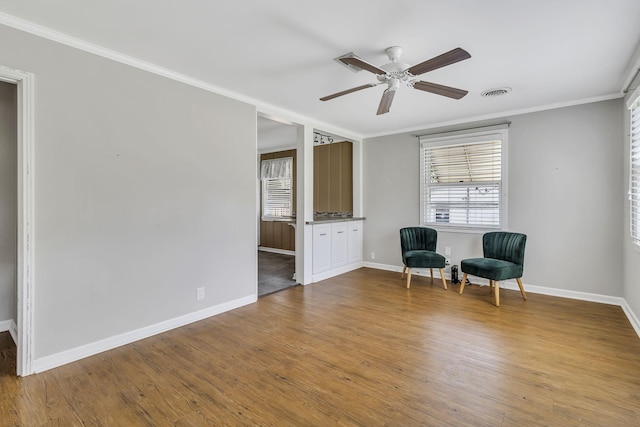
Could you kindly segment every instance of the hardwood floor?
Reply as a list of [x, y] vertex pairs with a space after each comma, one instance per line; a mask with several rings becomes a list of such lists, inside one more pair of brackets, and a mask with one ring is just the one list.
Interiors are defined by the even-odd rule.
[[1, 375], [0, 380], [0, 426], [81, 425], [154, 426], [259, 425], [323, 426], [327, 425], [542, 426], [640, 426], [640, 341], [620, 307], [531, 294], [525, 302], [518, 291], [502, 290], [500, 307], [495, 307], [486, 287], [468, 286], [461, 297], [457, 285], [444, 290], [440, 281], [416, 276], [408, 290], [399, 273], [362, 269], [306, 287], [299, 286], [263, 297], [257, 303], [24, 379], [13, 377], [16, 350], [10, 347], [7, 333], [0, 334]]

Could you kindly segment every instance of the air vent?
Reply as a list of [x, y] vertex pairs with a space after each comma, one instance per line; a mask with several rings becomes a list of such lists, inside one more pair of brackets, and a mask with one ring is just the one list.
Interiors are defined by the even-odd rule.
[[502, 96], [508, 94], [512, 89], [508, 87], [503, 87], [501, 88], [497, 88], [484, 91], [481, 94], [481, 96], [486, 97], [493, 97]]

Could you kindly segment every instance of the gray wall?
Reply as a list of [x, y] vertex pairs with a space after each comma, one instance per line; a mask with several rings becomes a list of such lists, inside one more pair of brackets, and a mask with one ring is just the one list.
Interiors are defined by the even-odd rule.
[[[35, 359], [256, 294], [257, 270], [255, 211], [256, 112], [255, 107], [0, 25], [1, 64], [35, 73], [35, 218]], [[196, 287], [205, 287], [206, 299], [196, 302]]]
[[17, 159], [17, 86], [0, 81], [0, 321], [11, 320], [16, 321], [16, 278], [17, 264], [16, 257], [17, 191], [17, 179], [16, 175]]
[[[622, 263], [621, 228], [623, 199], [626, 193], [621, 165], [623, 161], [622, 100], [614, 100], [509, 117], [499, 121], [510, 120], [508, 151], [508, 229], [528, 234], [524, 278], [525, 284], [622, 297]], [[419, 224], [419, 143], [413, 132], [364, 140], [365, 190], [365, 212], [366, 216], [364, 248], [366, 261], [401, 267], [398, 229]], [[464, 258], [482, 256], [481, 234], [439, 232], [438, 249], [443, 255], [445, 245], [452, 248], [452, 262], [457, 264]], [[371, 259], [372, 250], [376, 255], [376, 260]]]
[[[623, 203], [624, 222], [622, 222], [623, 248], [623, 262], [624, 266], [623, 287], [624, 297], [630, 307], [636, 316], [640, 316], [640, 248], [633, 243], [630, 236], [630, 202], [626, 196]], [[630, 164], [630, 117], [629, 112], [626, 108], [626, 102], [631, 94], [640, 84], [640, 75], [632, 82], [629, 94], [625, 98], [624, 125], [623, 129], [624, 135], [624, 158], [622, 168], [624, 171], [624, 186], [625, 194], [628, 190], [628, 184]]]

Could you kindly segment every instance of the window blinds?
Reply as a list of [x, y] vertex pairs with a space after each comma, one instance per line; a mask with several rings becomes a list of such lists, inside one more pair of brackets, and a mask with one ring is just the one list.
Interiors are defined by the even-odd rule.
[[274, 217], [291, 216], [292, 194], [291, 178], [286, 178], [284, 179], [267, 179], [263, 180], [263, 216], [268, 217]]
[[281, 217], [292, 216], [292, 179], [293, 157], [282, 158], [263, 160], [261, 164], [262, 192], [262, 217]]
[[422, 144], [422, 183], [423, 223], [428, 224], [452, 225], [495, 228], [500, 227], [502, 184], [502, 139], [494, 137], [478, 141], [463, 143], [455, 141], [443, 144], [430, 144], [426, 142]]

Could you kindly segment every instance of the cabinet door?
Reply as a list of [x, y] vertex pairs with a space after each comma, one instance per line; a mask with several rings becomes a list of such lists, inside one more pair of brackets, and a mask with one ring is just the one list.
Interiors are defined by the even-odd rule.
[[342, 143], [335, 143], [329, 145], [329, 179], [329, 211], [334, 212], [343, 212], [341, 203], [342, 185], [342, 163], [341, 158], [342, 154], [341, 149]]
[[353, 221], [347, 223], [348, 227], [348, 263], [350, 264], [360, 262], [363, 260], [363, 248], [362, 250], [363, 242], [363, 221]]
[[[330, 145], [320, 145], [317, 152], [318, 154], [318, 205], [314, 209], [321, 212], [330, 212], [330, 179], [331, 173], [330, 169], [331, 165]], [[314, 153], [315, 155], [315, 148]]]
[[332, 226], [331, 253], [331, 267], [333, 268], [345, 265], [347, 264], [347, 224], [346, 222], [342, 222], [338, 223], [333, 223]]
[[319, 199], [321, 182], [320, 171], [320, 146], [314, 146], [314, 163], [313, 188], [314, 188], [313, 192], [314, 198], [313, 203], [313, 207], [314, 211], [320, 211], [319, 207], [320, 207]]
[[353, 212], [353, 144], [345, 142], [341, 148], [341, 178], [342, 182], [341, 199], [341, 212]]
[[329, 144], [314, 146], [314, 210], [322, 212], [353, 212], [353, 146], [349, 141]]
[[312, 268], [313, 274], [315, 274], [329, 270], [331, 267], [331, 224], [313, 225], [313, 270]]

